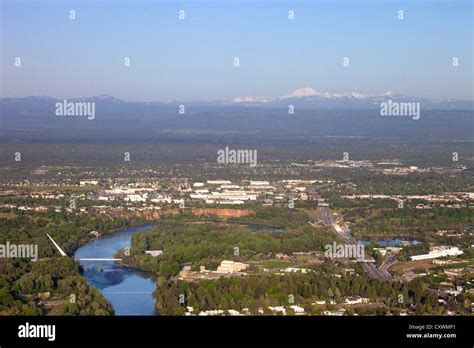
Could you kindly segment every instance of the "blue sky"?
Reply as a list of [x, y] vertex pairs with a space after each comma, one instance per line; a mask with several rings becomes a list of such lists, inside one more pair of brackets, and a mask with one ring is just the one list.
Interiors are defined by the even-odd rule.
[[[45, 95], [63, 98], [107, 94], [128, 100], [147, 101], [228, 99], [244, 95], [271, 96], [283, 95], [301, 87], [312, 87], [319, 91], [376, 94], [388, 91], [418, 97], [473, 99], [473, 16], [472, 1], [246, 1], [23, 1], [1, 0], [1, 96], [6, 97]], [[14, 57], [22, 57], [21, 69], [14, 66]], [[185, 21], [177, 19], [180, 8], [186, 11]], [[233, 57], [240, 57], [240, 68], [233, 67]], [[342, 67], [342, 57], [349, 57], [349, 68]], [[459, 57], [459, 67], [452, 68], [452, 57]], [[123, 66], [124, 57], [131, 57], [131, 67]], [[295, 10], [295, 19], [290, 21], [287, 14], [290, 9]], [[69, 20], [70, 9], [76, 10], [76, 20]], [[404, 20], [397, 19], [398, 9], [404, 10]]]

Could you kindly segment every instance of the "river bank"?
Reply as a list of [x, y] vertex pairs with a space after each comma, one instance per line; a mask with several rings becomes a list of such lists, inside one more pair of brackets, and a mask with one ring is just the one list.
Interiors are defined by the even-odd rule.
[[[89, 284], [97, 288], [114, 307], [116, 315], [156, 315], [155, 308], [155, 301], [152, 295], [156, 288], [156, 274], [128, 266], [124, 264], [112, 261], [101, 261], [95, 262], [79, 261], [84, 271], [82, 275], [86, 278]], [[242, 225], [257, 231], [279, 232], [281, 229], [261, 224], [245, 224], [239, 221], [232, 221], [211, 219], [211, 220], [204, 219], [202, 220], [166, 220], [129, 227], [97, 238], [76, 250], [74, 257], [78, 259], [83, 258], [113, 258], [117, 251], [126, 247], [130, 247], [132, 236], [136, 233], [150, 231], [154, 228], [163, 224], [169, 224], [209, 223]]]

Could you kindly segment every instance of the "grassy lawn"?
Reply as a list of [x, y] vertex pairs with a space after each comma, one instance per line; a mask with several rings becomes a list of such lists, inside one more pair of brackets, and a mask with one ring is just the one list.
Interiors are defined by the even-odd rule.
[[271, 269], [272, 268], [284, 268], [292, 266], [292, 263], [288, 261], [270, 260], [266, 261], [264, 261], [258, 264], [262, 266], [262, 267]]

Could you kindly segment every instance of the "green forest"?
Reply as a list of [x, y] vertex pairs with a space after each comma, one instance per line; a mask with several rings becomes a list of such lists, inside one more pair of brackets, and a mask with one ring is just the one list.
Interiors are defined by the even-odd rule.
[[112, 307], [97, 289], [88, 285], [85, 278], [80, 275], [79, 265], [69, 258], [60, 257], [34, 262], [17, 259], [0, 259], [0, 315], [113, 315], [114, 311]]
[[383, 234], [392, 235], [404, 235], [425, 237], [439, 230], [457, 230], [461, 232], [467, 227], [474, 226], [474, 215], [471, 208], [449, 209], [451, 208], [435, 208], [426, 210], [422, 209], [383, 209], [373, 210], [361, 208], [346, 211], [344, 215], [346, 219], [355, 219], [355, 224], [351, 227], [354, 235], [359, 236]]
[[337, 304], [325, 306], [329, 309], [333, 309], [348, 296], [362, 296], [370, 299], [376, 306], [353, 311], [349, 309], [347, 314], [384, 315], [387, 310], [397, 313], [406, 307], [415, 306], [417, 315], [429, 314], [434, 315], [442, 315], [448, 310], [456, 309], [463, 313], [469, 313], [470, 300], [463, 294], [455, 300], [451, 298], [445, 306], [440, 306], [436, 293], [428, 289], [427, 285], [418, 279], [408, 283], [396, 282], [389, 283], [371, 279], [365, 276], [352, 275], [344, 275], [340, 278], [333, 277], [329, 274], [316, 273], [302, 274], [295, 273], [286, 275], [249, 275], [245, 277], [221, 278], [217, 280], [204, 280], [197, 282], [178, 281], [174, 282], [159, 278], [157, 290], [154, 294], [157, 312], [166, 315], [184, 315], [187, 306], [193, 307], [195, 312], [203, 311], [211, 309], [232, 309], [240, 311], [245, 308], [249, 309], [250, 313], [256, 315], [261, 314], [258, 310], [262, 308], [265, 314], [272, 314], [268, 306], [288, 306], [295, 304], [305, 308], [305, 312], [317, 315], [322, 313], [322, 307], [311, 305], [315, 300], [333, 300]]
[[5, 212], [0, 214], [0, 244], [38, 244], [38, 260], [34, 262], [25, 259], [7, 258], [0, 259], [0, 314], [15, 315], [113, 315], [113, 309], [98, 290], [88, 285], [85, 278], [81, 276], [79, 265], [70, 258], [60, 257], [58, 252], [45, 233], [49, 233], [68, 255], [72, 255], [77, 248], [85, 244], [95, 237], [88, 233], [93, 230], [98, 231], [103, 234], [109, 233], [114, 230], [128, 226], [130, 222], [118, 219], [110, 220], [93, 216], [79, 216], [53, 212], [41, 213], [23, 212], [15, 215]]
[[[324, 245], [332, 243], [333, 239], [330, 233], [324, 228], [318, 229], [308, 225], [304, 225], [297, 228], [285, 230], [281, 232], [268, 232], [261, 230], [255, 231], [239, 225], [209, 224], [167, 224], [159, 227], [150, 232], [135, 234], [132, 238], [132, 246], [129, 258], [123, 250], [117, 254], [126, 264], [145, 270], [154, 272], [166, 277], [174, 276], [179, 272], [184, 264], [191, 264], [195, 270], [202, 265], [209, 269], [215, 269], [222, 260], [227, 259], [238, 261], [257, 261], [269, 259], [277, 252], [290, 253], [300, 251], [324, 250]], [[153, 257], [144, 253], [145, 250], [163, 250], [163, 255]]]

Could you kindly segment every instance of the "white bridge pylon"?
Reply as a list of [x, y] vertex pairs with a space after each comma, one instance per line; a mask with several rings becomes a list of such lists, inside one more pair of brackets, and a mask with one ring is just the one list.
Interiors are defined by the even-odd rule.
[[59, 246], [52, 238], [49, 234], [46, 234], [48, 237], [52, 242], [58, 250], [62, 256], [67, 256], [67, 255]]
[[[119, 258], [75, 258], [75, 260], [82, 261], [121, 261], [121, 259]], [[68, 256], [60, 247], [52, 238], [49, 234], [46, 234], [48, 237], [52, 242], [62, 256]]]

